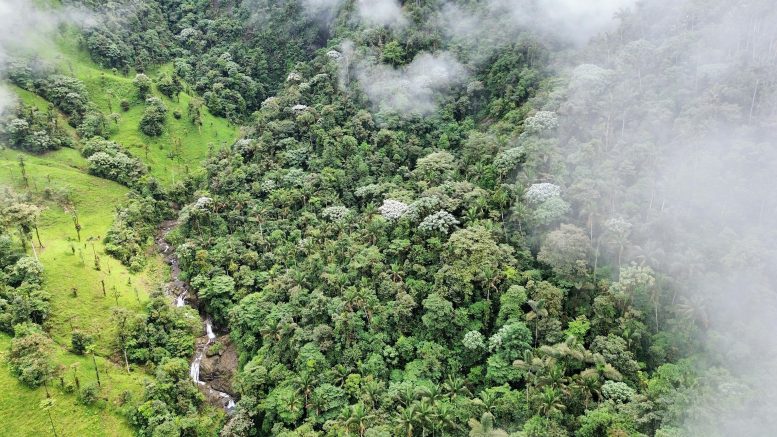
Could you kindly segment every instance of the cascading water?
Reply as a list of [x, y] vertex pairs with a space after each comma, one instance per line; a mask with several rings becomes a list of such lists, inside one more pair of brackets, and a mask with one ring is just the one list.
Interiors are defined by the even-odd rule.
[[206, 352], [208, 348], [213, 342], [217, 338], [212, 329], [212, 323], [210, 319], [206, 319], [205, 324], [207, 339], [206, 343], [198, 350], [192, 363], [190, 369], [190, 375], [194, 382], [200, 384], [204, 384], [199, 380], [200, 366], [202, 359]]
[[[174, 296], [174, 305], [181, 308], [187, 304], [186, 299], [188, 292], [188, 285], [179, 279], [181, 270], [174, 252], [170, 246], [164, 241], [167, 234], [177, 223], [173, 221], [166, 221], [160, 227], [160, 231], [156, 241], [158, 249], [168, 263], [171, 267], [171, 281], [167, 286], [168, 291]], [[205, 382], [200, 380], [200, 365], [207, 352], [209, 346], [215, 341], [217, 337], [213, 330], [212, 322], [207, 316], [203, 316], [203, 321], [207, 339], [205, 343], [198, 347], [196, 351], [190, 367], [190, 375], [191, 379], [210, 395], [218, 398], [220, 403], [229, 414], [234, 410], [235, 402], [233, 398], [228, 394], [215, 389]]]

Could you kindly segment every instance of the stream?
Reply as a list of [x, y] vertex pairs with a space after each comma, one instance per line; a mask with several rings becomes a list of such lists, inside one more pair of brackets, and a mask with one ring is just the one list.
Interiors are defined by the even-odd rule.
[[[178, 308], [190, 304], [193, 308], [198, 309], [193, 303], [187, 303], [187, 298], [190, 290], [188, 284], [180, 279], [181, 269], [174, 249], [165, 240], [167, 235], [177, 224], [177, 220], [168, 220], [160, 223], [155, 241], [157, 249], [170, 267], [171, 275], [171, 281], [165, 284], [165, 291], [174, 299], [173, 304]], [[209, 382], [200, 380], [200, 366], [208, 348], [215, 341], [217, 337], [213, 330], [212, 320], [206, 315], [200, 312], [206, 336], [205, 342], [197, 340], [197, 346], [190, 367], [190, 376], [194, 383], [198, 384], [200, 388], [211, 402], [219, 405], [228, 413], [233, 412], [235, 405], [235, 399], [227, 393], [214, 389]]]

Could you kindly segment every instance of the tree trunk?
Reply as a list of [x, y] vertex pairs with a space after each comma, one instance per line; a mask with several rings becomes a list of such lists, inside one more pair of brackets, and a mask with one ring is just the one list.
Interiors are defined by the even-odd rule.
[[92, 351], [92, 355], [95, 372], [98, 385], [98, 387], [101, 387], [101, 383], [98, 369], [96, 361], [95, 353], [93, 352]]
[[52, 428], [53, 434], [55, 437], [59, 437], [58, 436], [50, 411], [47, 411], [50, 422]]
[[34, 227], [34, 228], [37, 240], [40, 248], [42, 248], [44, 247], [41, 241], [41, 237], [40, 239], [38, 228], [36, 224]]

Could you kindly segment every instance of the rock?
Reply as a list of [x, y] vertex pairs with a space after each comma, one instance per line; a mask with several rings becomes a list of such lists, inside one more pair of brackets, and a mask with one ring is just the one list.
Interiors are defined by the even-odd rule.
[[200, 380], [208, 383], [212, 388], [232, 395], [235, 393], [232, 387], [232, 383], [235, 372], [237, 368], [238, 358], [236, 350], [228, 335], [216, 338], [216, 342], [223, 344], [219, 352], [210, 356], [206, 353], [200, 364]]

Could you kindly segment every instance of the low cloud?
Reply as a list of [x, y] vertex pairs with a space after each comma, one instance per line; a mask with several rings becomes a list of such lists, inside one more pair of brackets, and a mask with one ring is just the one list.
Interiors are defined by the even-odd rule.
[[396, 27], [403, 26], [407, 22], [402, 12], [401, 4], [396, 0], [357, 0], [356, 4], [358, 16], [363, 23], [370, 25], [384, 25]]
[[[28, 0], [1, 0], [0, 5], [0, 59], [0, 81], [4, 78], [6, 66], [11, 58], [16, 55], [24, 56], [31, 51], [38, 51], [42, 48], [52, 45], [51, 38], [60, 25], [73, 24], [85, 27], [91, 25], [95, 20], [90, 13], [83, 9], [65, 6], [49, 10], [41, 10]], [[7, 90], [0, 89], [0, 112], [4, 112], [14, 101], [11, 93]]]
[[363, 61], [359, 62], [353, 67], [355, 76], [364, 91], [377, 110], [387, 110], [409, 115], [413, 114], [424, 115], [431, 113], [436, 109], [439, 97], [452, 87], [462, 83], [468, 78], [467, 69], [448, 52], [443, 52], [438, 54], [424, 53], [420, 54], [408, 65], [397, 68], [383, 64], [374, 64]]

